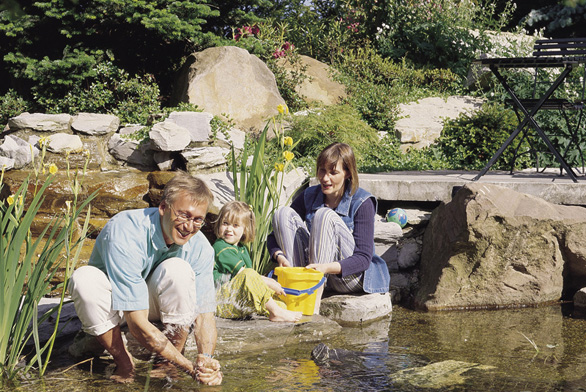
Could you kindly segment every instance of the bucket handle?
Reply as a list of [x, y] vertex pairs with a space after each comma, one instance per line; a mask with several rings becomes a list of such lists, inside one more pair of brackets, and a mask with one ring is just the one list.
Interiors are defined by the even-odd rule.
[[[303, 290], [299, 290], [283, 287], [283, 289], [287, 295], [291, 295], [298, 296], [305, 294], [312, 295], [314, 292], [316, 290], [324, 284], [326, 280], [326, 279], [325, 275], [317, 284], [312, 287]], [[270, 279], [273, 275], [273, 270], [269, 272], [268, 276]]]

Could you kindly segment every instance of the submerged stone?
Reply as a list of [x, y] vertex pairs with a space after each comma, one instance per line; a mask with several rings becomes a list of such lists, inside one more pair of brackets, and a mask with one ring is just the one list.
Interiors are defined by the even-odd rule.
[[391, 380], [399, 384], [409, 384], [416, 387], [425, 388], [441, 388], [464, 384], [468, 378], [472, 376], [474, 372], [481, 371], [486, 371], [494, 369], [496, 367], [473, 363], [451, 360], [434, 363], [421, 367], [411, 368], [402, 370], [391, 375]]

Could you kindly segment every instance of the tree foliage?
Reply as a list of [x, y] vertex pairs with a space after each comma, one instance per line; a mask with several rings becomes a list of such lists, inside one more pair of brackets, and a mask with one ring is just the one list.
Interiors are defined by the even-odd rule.
[[202, 0], [171, 1], [167, 0], [47, 0], [36, 1], [27, 0], [19, 2], [20, 12], [0, 12], [0, 38], [3, 43], [0, 53], [4, 61], [0, 70], [0, 76], [10, 76], [1, 78], [0, 91], [5, 92], [11, 87], [22, 93], [32, 90], [38, 94], [54, 97], [62, 96], [74, 86], [89, 86], [95, 74], [95, 66], [108, 60], [132, 75], [153, 74], [160, 86], [171, 86], [173, 74], [180, 65], [184, 56], [213, 39], [213, 35], [203, 32], [202, 27], [208, 17], [218, 14]]
[[582, 37], [586, 36], [586, 1], [566, 0], [556, 4], [550, 4], [536, 9], [532, 9], [526, 17], [522, 21], [531, 31], [543, 29], [547, 36], [560, 38], [573, 37]]

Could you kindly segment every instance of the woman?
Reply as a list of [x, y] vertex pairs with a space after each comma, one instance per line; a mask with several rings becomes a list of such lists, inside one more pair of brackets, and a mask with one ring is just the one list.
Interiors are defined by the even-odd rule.
[[290, 207], [281, 207], [273, 217], [273, 232], [268, 237], [267, 246], [271, 256], [280, 266], [303, 266], [323, 272], [327, 277], [326, 289], [340, 293], [351, 293], [356, 292], [379, 293], [388, 292], [390, 280], [388, 269], [385, 262], [374, 253], [374, 217], [377, 207], [377, 202], [374, 196], [358, 186], [358, 177], [354, 153], [349, 145], [341, 143], [333, 143], [325, 148], [317, 158], [316, 173], [320, 184], [308, 188], [294, 200]]

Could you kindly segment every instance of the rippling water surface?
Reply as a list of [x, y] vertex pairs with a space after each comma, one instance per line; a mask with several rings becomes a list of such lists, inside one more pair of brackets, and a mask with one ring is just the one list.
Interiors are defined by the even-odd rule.
[[[219, 387], [201, 387], [186, 378], [170, 383], [163, 380], [147, 380], [145, 376], [148, 372], [144, 363], [140, 365], [138, 381], [131, 385], [116, 385], [104, 378], [103, 374], [112, 362], [102, 359], [68, 369], [74, 363], [57, 363], [43, 381], [33, 380], [10, 387], [4, 387], [4, 391], [100, 391], [317, 391], [573, 391], [586, 391], [586, 320], [562, 313], [560, 306], [506, 310], [423, 313], [395, 307], [392, 317], [361, 327], [345, 327], [339, 335], [323, 341], [331, 349], [337, 350], [338, 358], [318, 364], [311, 360], [311, 350], [315, 347], [315, 343], [284, 347], [276, 347], [265, 352], [220, 358], [225, 376], [223, 385]], [[457, 361], [485, 366], [466, 371], [435, 372], [430, 376], [419, 376], [407, 381], [396, 372], [406, 371], [418, 374], [422, 367], [432, 364], [454, 363], [449, 361]]]

